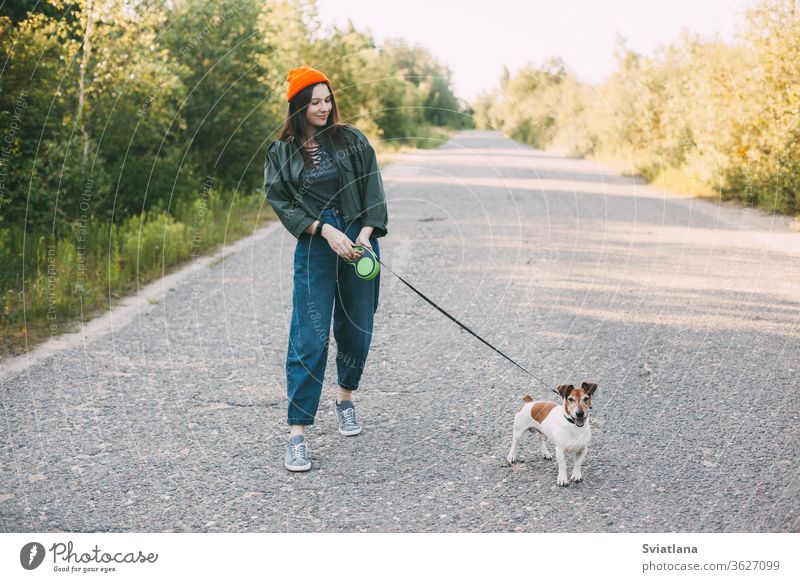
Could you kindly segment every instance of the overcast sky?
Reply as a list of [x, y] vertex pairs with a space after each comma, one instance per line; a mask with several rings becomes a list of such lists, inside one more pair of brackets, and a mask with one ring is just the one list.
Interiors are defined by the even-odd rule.
[[627, 39], [627, 45], [632, 49], [649, 55], [659, 45], [678, 39], [684, 27], [707, 38], [715, 36], [729, 41], [744, 21], [744, 8], [754, 5], [754, 0], [595, 0], [488, 0], [472, 2], [467, 0], [318, 0], [319, 14], [324, 25], [336, 24], [343, 26], [349, 16], [359, 30], [369, 29], [378, 41], [399, 37], [411, 44], [422, 44], [452, 70], [454, 88], [459, 97], [470, 99], [498, 84], [503, 65], [515, 72], [528, 62], [538, 64], [550, 56], [561, 56], [580, 80], [599, 82], [614, 69], [613, 46], [618, 32]]

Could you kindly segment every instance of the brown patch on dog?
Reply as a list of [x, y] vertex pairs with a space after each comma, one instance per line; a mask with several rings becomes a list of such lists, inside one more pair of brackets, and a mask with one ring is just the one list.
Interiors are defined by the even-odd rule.
[[557, 387], [557, 392], [565, 399], [567, 398], [572, 390], [574, 390], [574, 386], [570, 384], [568, 385], [561, 385]]
[[592, 383], [584, 382], [582, 383], [582, 387], [586, 392], [586, 394], [590, 397], [591, 397], [598, 387], [596, 383]]
[[[576, 388], [566, 393], [564, 397], [563, 403], [564, 413], [573, 418], [575, 412], [581, 405], [584, 392], [583, 388]], [[576, 402], [570, 402], [568, 398], [573, 397]]]
[[536, 402], [531, 408], [531, 416], [536, 422], [541, 424], [553, 408], [557, 406], [555, 403], [549, 402]]
[[[563, 402], [563, 406], [566, 414], [575, 418], [575, 413], [580, 410], [584, 412], [586, 418], [588, 415], [588, 410], [592, 408], [592, 393], [596, 391], [597, 385], [584, 382], [580, 388], [575, 388], [567, 392]], [[570, 396], [575, 399], [575, 402], [570, 403], [568, 399]], [[584, 402], [584, 397], [588, 397], [588, 401]]]

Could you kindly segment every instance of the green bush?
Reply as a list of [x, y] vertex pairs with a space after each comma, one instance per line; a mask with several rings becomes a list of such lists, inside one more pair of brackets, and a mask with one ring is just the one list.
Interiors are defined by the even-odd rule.
[[[68, 233], [56, 241], [47, 233], [26, 233], [19, 227], [0, 228], [0, 257], [9, 268], [3, 270], [3, 312], [2, 331], [5, 336], [12, 336], [26, 329], [32, 335], [67, 326], [83, 314], [110, 307], [109, 298], [118, 298], [171, 270], [178, 265], [217, 246], [225, 240], [235, 239], [253, 231], [257, 218], [261, 221], [275, 217], [260, 195], [238, 196], [229, 191], [211, 191], [182, 206], [183, 222], [163, 211], [155, 211], [129, 217], [120, 224], [103, 224], [99, 222], [73, 223]], [[26, 261], [20, 251], [25, 236]]]
[[581, 84], [555, 59], [538, 67], [528, 65], [512, 78], [506, 71], [499, 90], [480, 97], [473, 106], [480, 126], [496, 126], [514, 138], [541, 148], [550, 148], [569, 155], [634, 161], [633, 172], [661, 184], [680, 183], [699, 192], [715, 192], [718, 197], [733, 198], [789, 215], [800, 212], [797, 197], [800, 182], [800, 21], [793, 0], [763, 0], [748, 12], [745, 26], [737, 43], [705, 41], [686, 33], [680, 42], [661, 48], [652, 58], [637, 54], [619, 44], [617, 69], [606, 82], [597, 85]]

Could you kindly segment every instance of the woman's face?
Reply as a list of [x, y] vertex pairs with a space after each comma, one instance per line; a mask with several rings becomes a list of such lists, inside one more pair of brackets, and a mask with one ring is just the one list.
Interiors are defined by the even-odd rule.
[[332, 109], [332, 100], [330, 92], [325, 84], [319, 84], [314, 87], [311, 100], [306, 110], [306, 116], [308, 123], [316, 127], [323, 127], [327, 121]]

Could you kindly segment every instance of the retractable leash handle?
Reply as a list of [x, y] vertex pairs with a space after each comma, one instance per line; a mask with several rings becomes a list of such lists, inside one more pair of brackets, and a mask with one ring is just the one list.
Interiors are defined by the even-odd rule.
[[353, 249], [365, 251], [358, 258], [351, 260], [344, 259], [354, 267], [357, 276], [364, 280], [372, 280], [380, 273], [380, 262], [373, 250], [368, 247], [360, 245], [354, 245]]

